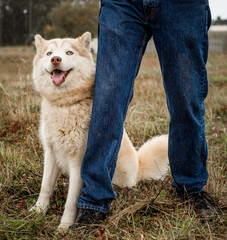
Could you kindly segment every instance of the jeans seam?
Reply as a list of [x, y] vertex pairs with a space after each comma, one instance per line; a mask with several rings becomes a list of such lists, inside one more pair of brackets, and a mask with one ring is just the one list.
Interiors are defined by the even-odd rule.
[[[201, 87], [200, 94], [200, 105], [201, 111], [199, 120], [201, 125], [204, 124], [205, 126], [205, 123], [203, 123], [203, 114], [204, 114], [202, 110], [204, 102], [205, 96], [205, 88], [206, 74], [205, 70], [206, 71], [204, 67], [205, 62], [204, 62], [201, 67], [202, 67], [202, 75], [200, 81], [200, 89]], [[204, 132], [202, 129], [200, 137], [201, 140], [199, 150], [200, 155], [201, 155], [202, 147], [204, 143]], [[204, 39], [202, 42], [202, 52], [204, 52]], [[204, 35], [204, 38], [206, 38], [206, 35]]]
[[[205, 123], [203, 123], [203, 112], [202, 110], [204, 102], [205, 96], [206, 73], [206, 69], [204, 68], [205, 62], [204, 58], [203, 60], [204, 61], [200, 63], [200, 67], [202, 68], [202, 75], [200, 81], [200, 89], [201, 87], [200, 94], [200, 107], [201, 111], [199, 121], [201, 125], [204, 124], [205, 126]], [[206, 5], [205, 12], [205, 30], [204, 34], [201, 49], [202, 47], [202, 53], [204, 53], [204, 45], [207, 38], [208, 31], [209, 25], [208, 27], [209, 23], [208, 24], [209, 18], [208, 20], [209, 15], [208, 10], [209, 12], [209, 7], [210, 6]], [[199, 153], [201, 158], [202, 145], [203, 147], [205, 139], [204, 135], [205, 135], [203, 130], [201, 130], [200, 140]]]
[[[135, 69], [135, 71], [134, 73], [132, 82], [130, 91], [128, 96], [128, 100], [124, 110], [123, 118], [125, 119], [127, 111], [126, 111], [130, 103], [130, 101], [134, 87], [134, 84], [135, 80], [138, 70], [143, 54], [144, 48], [147, 41], [148, 33], [145, 33], [145, 35], [143, 39], [142, 44], [140, 48], [137, 62]], [[118, 145], [117, 150], [115, 154], [114, 160], [111, 163], [109, 169], [110, 172], [112, 168], [117, 159], [119, 150], [120, 149], [121, 141], [120, 142]]]
[[[202, 152], [204, 149], [205, 152], [205, 148], [203, 149], [203, 147], [205, 143], [205, 131], [203, 130], [205, 127], [205, 118], [203, 121], [204, 114], [203, 107], [204, 109], [203, 104], [204, 104], [203, 101], [204, 95], [205, 89], [204, 91], [205, 83], [206, 79], [204, 69], [203, 70], [203, 75], [201, 79], [201, 88], [202, 86], [200, 97], [200, 109], [201, 107], [200, 121], [201, 127], [200, 125], [201, 133], [200, 138], [199, 155], [201, 161], [202, 161], [202, 157], [204, 158], [202, 154]], [[206, 184], [205, 182], [204, 185]]]

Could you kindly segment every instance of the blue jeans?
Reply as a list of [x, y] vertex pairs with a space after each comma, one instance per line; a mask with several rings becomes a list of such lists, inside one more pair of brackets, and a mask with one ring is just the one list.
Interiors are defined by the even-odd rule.
[[208, 89], [207, 75], [205, 66], [208, 54], [208, 31], [211, 21], [208, 0], [102, 0], [99, 23], [99, 40], [94, 95], [94, 101], [88, 137], [87, 148], [82, 164], [81, 173], [84, 184], [78, 203], [78, 207], [96, 210], [102, 212], [106, 212], [110, 206], [112, 200], [116, 198], [111, 182], [115, 168], [123, 131], [123, 125], [129, 104], [133, 96], [134, 81], [137, 75], [148, 40], [153, 36], [161, 67], [168, 108], [170, 114], [169, 133], [169, 158], [172, 175], [174, 180], [173, 185], [180, 194], [184, 192], [193, 193], [202, 191], [208, 177], [206, 165], [207, 157], [207, 147], [205, 135], [204, 104]]

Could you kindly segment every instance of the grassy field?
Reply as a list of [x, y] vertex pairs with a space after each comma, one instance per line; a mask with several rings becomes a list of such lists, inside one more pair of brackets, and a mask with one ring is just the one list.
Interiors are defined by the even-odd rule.
[[[43, 151], [38, 138], [39, 110], [40, 97], [33, 89], [31, 77], [32, 65], [32, 59], [34, 55], [34, 49], [26, 47], [16, 47], [14, 48], [0, 48], [0, 186], [0, 239], [97, 239], [101, 240], [108, 239], [195, 239], [227, 239], [226, 225], [227, 201], [226, 195], [227, 185], [226, 179], [227, 175], [227, 133], [227, 55], [210, 55], [207, 66], [209, 79], [209, 94], [206, 100], [206, 130], [209, 149], [208, 167], [210, 176], [206, 189], [215, 200], [221, 212], [220, 216], [209, 222], [200, 222], [186, 203], [180, 201], [171, 185], [171, 176], [167, 177], [163, 182], [147, 181], [141, 182], [135, 187], [131, 189], [121, 189], [115, 188], [118, 195], [117, 199], [113, 202], [110, 215], [103, 226], [105, 231], [101, 231], [95, 236], [86, 236], [70, 233], [61, 236], [56, 230], [62, 214], [67, 191], [68, 177], [62, 176], [52, 198], [50, 209], [45, 216], [30, 213], [28, 209], [35, 203], [40, 189], [43, 165]], [[167, 133], [169, 119], [157, 55], [153, 53], [147, 53], [144, 58], [140, 72], [136, 81], [134, 98], [130, 106], [125, 125], [128, 133], [134, 145], [138, 148], [148, 139], [155, 135]]]

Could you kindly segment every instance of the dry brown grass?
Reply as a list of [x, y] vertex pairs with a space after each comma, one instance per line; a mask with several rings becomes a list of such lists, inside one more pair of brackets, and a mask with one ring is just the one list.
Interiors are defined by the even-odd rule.
[[[111, 208], [111, 214], [105, 222], [105, 233], [101, 232], [99, 236], [83, 236], [78, 233], [61, 235], [55, 231], [62, 214], [67, 188], [67, 178], [63, 176], [59, 181], [59, 186], [55, 191], [47, 216], [37, 215], [28, 211], [38, 197], [42, 176], [43, 160], [43, 151], [38, 139], [39, 104], [40, 98], [33, 90], [31, 78], [31, 68], [34, 49], [25, 47], [16, 48], [0, 48], [0, 165], [0, 239], [103, 239], [227, 239], [226, 230], [226, 214], [227, 210], [226, 193], [226, 163], [227, 151], [226, 146], [227, 139], [226, 134], [227, 118], [227, 55], [211, 55], [207, 64], [210, 82], [209, 96], [206, 101], [206, 128], [209, 151], [208, 167], [210, 175], [206, 189], [210, 192], [218, 204], [222, 214], [211, 222], [201, 223], [187, 204], [180, 201], [177, 197], [175, 192], [171, 186], [171, 176], [167, 177], [163, 182], [145, 181], [140, 183], [132, 189], [123, 189], [115, 188], [118, 195]], [[135, 146], [139, 147], [152, 136], [168, 132], [168, 114], [157, 55], [153, 53], [145, 55], [139, 75], [136, 81], [134, 98], [130, 106], [125, 126]]]

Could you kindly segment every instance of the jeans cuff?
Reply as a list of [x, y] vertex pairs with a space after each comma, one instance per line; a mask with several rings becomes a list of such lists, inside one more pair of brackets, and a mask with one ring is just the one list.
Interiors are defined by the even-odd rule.
[[98, 206], [90, 205], [92, 204], [77, 203], [77, 207], [79, 208], [86, 209], [94, 210], [99, 212], [106, 213], [108, 210], [108, 208], [106, 208]]

